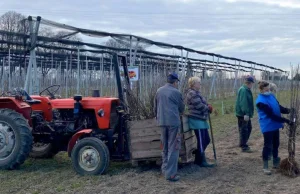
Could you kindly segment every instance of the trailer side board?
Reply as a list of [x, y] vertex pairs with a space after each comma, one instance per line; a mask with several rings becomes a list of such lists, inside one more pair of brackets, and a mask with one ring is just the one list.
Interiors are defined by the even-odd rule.
[[[148, 120], [133, 121], [129, 123], [130, 128], [129, 129], [130, 141], [131, 159], [135, 161], [151, 159], [152, 160], [156, 158], [161, 159], [162, 146], [161, 145], [161, 130], [159, 126], [157, 126], [155, 119], [146, 119]], [[180, 153], [180, 157], [181, 157], [180, 161], [184, 163], [193, 160], [193, 156], [192, 153], [197, 147], [196, 139], [194, 133], [190, 130], [186, 128], [186, 120], [183, 119], [183, 124], [181, 127], [182, 137], [182, 141]]]

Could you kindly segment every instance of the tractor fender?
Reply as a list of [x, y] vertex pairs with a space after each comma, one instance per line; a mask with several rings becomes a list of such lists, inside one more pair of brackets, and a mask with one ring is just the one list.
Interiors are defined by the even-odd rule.
[[24, 116], [25, 119], [28, 120], [29, 125], [32, 127], [31, 116], [32, 109], [27, 103], [16, 99], [12, 97], [1, 97], [0, 100], [0, 106], [1, 110], [3, 108], [14, 110]]
[[68, 155], [70, 158], [72, 150], [75, 145], [77, 140], [83, 135], [90, 134], [92, 131], [92, 129], [85, 129], [83, 130], [82, 130], [73, 135], [71, 139], [68, 144]]

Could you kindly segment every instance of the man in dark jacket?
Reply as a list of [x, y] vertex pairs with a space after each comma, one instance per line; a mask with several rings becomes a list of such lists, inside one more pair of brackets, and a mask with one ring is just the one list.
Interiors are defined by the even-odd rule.
[[240, 139], [240, 146], [243, 152], [251, 152], [251, 150], [247, 143], [249, 139], [252, 129], [251, 118], [253, 117], [254, 111], [254, 107], [253, 96], [251, 90], [252, 87], [254, 82], [254, 78], [252, 76], [248, 76], [245, 80], [244, 84], [238, 91], [236, 102], [236, 108], [235, 106], [236, 111], [236, 115], [238, 119], [238, 123]]
[[158, 89], [155, 97], [154, 108], [155, 113], [157, 122], [161, 129], [161, 139], [163, 146], [162, 159], [163, 161], [161, 169], [167, 180], [174, 181], [178, 181], [180, 177], [177, 174], [178, 165], [179, 151], [181, 147], [181, 142], [180, 127], [181, 123], [180, 116], [184, 111], [184, 105], [182, 95], [177, 88], [179, 79], [177, 73], [172, 73], [167, 76], [168, 83], [162, 87]]

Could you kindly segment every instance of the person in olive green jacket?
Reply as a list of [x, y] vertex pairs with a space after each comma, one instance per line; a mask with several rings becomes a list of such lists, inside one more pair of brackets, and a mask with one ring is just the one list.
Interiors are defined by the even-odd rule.
[[240, 146], [243, 152], [251, 152], [251, 150], [247, 143], [249, 139], [252, 129], [251, 118], [253, 117], [254, 111], [254, 107], [253, 96], [251, 90], [252, 87], [254, 82], [254, 78], [252, 76], [248, 76], [245, 80], [245, 81], [244, 85], [239, 88], [236, 101], [236, 105], [235, 109], [236, 111], [236, 115], [238, 119], [238, 123], [240, 139]]

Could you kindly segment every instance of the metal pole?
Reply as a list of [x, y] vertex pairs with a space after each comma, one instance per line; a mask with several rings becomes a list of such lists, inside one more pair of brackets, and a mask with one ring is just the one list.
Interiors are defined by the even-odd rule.
[[24, 90], [28, 91], [29, 93], [30, 94], [31, 94], [29, 90], [29, 87], [31, 78], [30, 74], [31, 75], [32, 62], [33, 58], [33, 44], [34, 46], [33, 39], [33, 24], [32, 17], [29, 16], [28, 18], [29, 24], [30, 34], [31, 46], [29, 62], [28, 64], [26, 77], [24, 86]]
[[67, 99], [68, 95], [68, 76], [69, 78], [68, 73], [68, 57], [66, 57], [66, 77], [65, 75], [66, 79], [66, 86], [65, 91], [66, 89], [65, 93], [67, 93], [65, 95]]
[[[236, 91], [237, 79], [240, 67], [240, 60], [239, 63], [238, 69], [235, 73], [235, 81], [234, 82], [233, 93], [237, 92]], [[236, 65], [236, 60], [235, 63]]]
[[88, 60], [86, 55], [86, 77], [85, 75], [86, 88], [85, 95], [88, 96]]
[[[212, 85], [211, 85], [209, 98], [211, 98], [212, 92], [215, 86], [216, 71], [217, 66], [219, 62], [219, 58], [218, 56], [218, 61], [216, 66], [215, 67], [213, 75]], [[215, 65], [214, 59], [214, 55], [213, 58], [213, 62]], [[216, 98], [216, 94], [215, 92], [215, 96]]]
[[2, 70], [1, 74], [2, 72], [2, 78], [1, 83], [2, 93], [5, 89], [4, 85], [5, 75], [5, 58], [3, 58], [3, 66]]
[[133, 55], [132, 65], [131, 65], [132, 67], [134, 63], [135, 65], [136, 55], [138, 48], [139, 40], [137, 40], [137, 42], [135, 46], [134, 57]]
[[112, 78], [112, 65], [113, 67], [112, 60], [113, 60], [111, 55], [111, 62], [109, 76], [110, 84], [109, 88], [110, 86], [110, 94], [108, 95], [112, 96], [112, 80], [111, 82]]
[[103, 84], [103, 77], [104, 63], [104, 58], [102, 53], [101, 59], [100, 72], [100, 80], [101, 84], [100, 91], [100, 95], [102, 95], [102, 89], [104, 85]]
[[51, 71], [50, 76], [51, 74], [50, 79], [51, 85], [53, 85], [53, 81], [52, 77], [53, 77], [52, 73], [53, 65], [53, 51], [52, 49], [51, 56]]
[[180, 72], [179, 71], [179, 58], [178, 58], [176, 66], [176, 73]]
[[[99, 87], [99, 80], [98, 79], [99, 75], [98, 75], [96, 67], [95, 68], [94, 66], [95, 77], [96, 85], [96, 89], [100, 88]], [[100, 71], [100, 66], [99, 69]], [[94, 65], [96, 66], [96, 64]], [[101, 85], [100, 86], [101, 88]]]
[[[40, 69], [41, 74], [40, 75], [42, 76], [38, 77], [37, 82], [38, 80], [38, 86], [37, 91], [40, 91], [41, 85], [42, 84], [43, 84], [45, 83], [41, 81], [41, 80], [43, 76], [43, 72], [42, 71], [43, 67], [42, 58], [40, 61], [40, 66], [41, 64]], [[45, 79], [44, 77], [43, 80]]]
[[30, 72], [28, 73], [30, 73], [29, 84], [29, 94], [33, 94], [32, 91], [33, 93], [32, 88], [32, 81], [33, 81], [32, 77], [31, 73], [32, 75], [32, 68], [34, 71], [34, 63], [33, 65], [34, 61], [33, 63], [34, 59], [34, 53], [33, 52], [31, 58], [32, 56], [32, 62], [31, 60], [32, 64], [33, 67], [30, 68]]
[[70, 79], [69, 83], [70, 81], [70, 86], [69, 86], [71, 91], [73, 91], [73, 86], [74, 88], [73, 83], [74, 85], [73, 80], [75, 79], [73, 79], [72, 64], [73, 60], [71, 52], [70, 55], [70, 61], [68, 69], [69, 67], [69, 81]]
[[140, 61], [139, 66], [139, 77], [138, 84], [139, 84], [138, 91], [138, 95], [139, 93], [138, 98], [141, 99], [141, 94], [142, 80], [142, 59], [141, 58], [142, 54], [140, 54], [140, 59], [139, 63]]
[[37, 20], [35, 26], [35, 31], [33, 36], [34, 44], [34, 48], [32, 48], [33, 50], [33, 60], [34, 74], [33, 78], [34, 82], [34, 91], [33, 91], [36, 95], [38, 92], [38, 88], [37, 73], [37, 69], [36, 56], [35, 49], [38, 33], [40, 22], [41, 18], [39, 17], [37, 17]]
[[[181, 69], [183, 72], [183, 50], [181, 48]], [[182, 76], [182, 72], [180, 75], [181, 76]], [[179, 75], [179, 72], [177, 72], [178, 74]], [[182, 77], [179, 78], [182, 79]]]
[[58, 80], [57, 82], [58, 77], [57, 79], [58, 73], [58, 69], [57, 71], [58, 67], [58, 62], [56, 60], [55, 71], [55, 82], [57, 85]]
[[79, 94], [80, 84], [80, 49], [78, 45], [78, 49], [77, 62], [77, 94]]
[[129, 58], [130, 66], [132, 66], [132, 36], [130, 36], [130, 54]]
[[[59, 82], [60, 84], [62, 80], [61, 79], [61, 62], [58, 64], [60, 64], [59, 67]], [[61, 95], [61, 91], [62, 91], [60, 88], [59, 94]]]
[[8, 76], [9, 74], [8, 81], [8, 90], [11, 91], [11, 68], [10, 64], [11, 66], [10, 61], [10, 48], [9, 50], [8, 63], [9, 68], [9, 72]]

